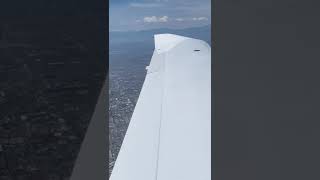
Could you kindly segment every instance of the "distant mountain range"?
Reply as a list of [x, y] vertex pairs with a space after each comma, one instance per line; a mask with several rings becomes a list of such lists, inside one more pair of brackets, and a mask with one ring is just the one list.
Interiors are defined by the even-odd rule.
[[110, 43], [124, 43], [129, 42], [127, 43], [134, 42], [153, 42], [153, 38], [154, 34], [168, 33], [185, 36], [203, 40], [211, 44], [211, 25], [207, 25], [205, 26], [199, 27], [195, 27], [183, 29], [170, 29], [166, 28], [158, 29], [145, 30], [141, 31], [113, 31], [109, 32], [109, 37]]

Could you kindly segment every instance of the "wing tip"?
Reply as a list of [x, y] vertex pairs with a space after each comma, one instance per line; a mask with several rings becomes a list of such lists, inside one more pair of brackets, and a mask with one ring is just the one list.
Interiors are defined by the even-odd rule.
[[198, 39], [196, 39], [179, 35], [167, 33], [162, 33], [164, 34], [155, 34], [154, 37], [155, 49], [158, 53], [165, 52], [169, 50], [177, 45], [183, 41], [190, 39], [192, 39], [200, 41], [208, 47], [210, 48], [210, 46], [205, 41]]
[[190, 38], [178, 35], [166, 33], [162, 34], [155, 34], [154, 37], [155, 47], [157, 51], [166, 51], [172, 48], [181, 42], [187, 39], [191, 39]]

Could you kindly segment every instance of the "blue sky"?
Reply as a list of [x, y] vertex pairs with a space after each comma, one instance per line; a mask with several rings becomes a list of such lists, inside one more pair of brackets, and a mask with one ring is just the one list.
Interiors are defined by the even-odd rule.
[[162, 28], [184, 28], [207, 25], [211, 23], [211, 0], [109, 0], [109, 31], [125, 31], [134, 30], [132, 31], [140, 30]]

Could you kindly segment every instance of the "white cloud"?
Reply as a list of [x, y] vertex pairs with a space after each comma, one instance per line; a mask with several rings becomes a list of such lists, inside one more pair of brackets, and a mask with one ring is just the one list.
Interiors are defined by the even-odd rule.
[[192, 20], [197, 21], [207, 21], [209, 19], [206, 17], [195, 17], [193, 18], [192, 19]]
[[144, 17], [143, 21], [144, 19], [144, 22], [150, 23], [155, 22], [157, 22], [157, 17], [156, 16], [152, 16], [150, 17]]
[[182, 18], [176, 18], [175, 20], [180, 22], [185, 20]]
[[147, 23], [164, 22], [167, 22], [169, 17], [167, 16], [158, 17], [154, 16], [149, 16], [151, 17], [144, 17], [143, 21]]
[[158, 20], [160, 22], [167, 22], [168, 20], [168, 16], [162, 16], [164, 17], [159, 17]]

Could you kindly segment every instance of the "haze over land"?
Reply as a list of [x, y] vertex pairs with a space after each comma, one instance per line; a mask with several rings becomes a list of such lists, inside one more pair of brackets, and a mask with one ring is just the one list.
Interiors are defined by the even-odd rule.
[[194, 38], [204, 40], [208, 43], [211, 44], [211, 25], [205, 25], [207, 26], [195, 27], [188, 28], [182, 29], [172, 29], [166, 28], [156, 29], [137, 31], [110, 31], [109, 34], [109, 43], [110, 45], [122, 43], [130, 43], [139, 42], [154, 43], [153, 36], [155, 34], [168, 33], [180, 35]]

